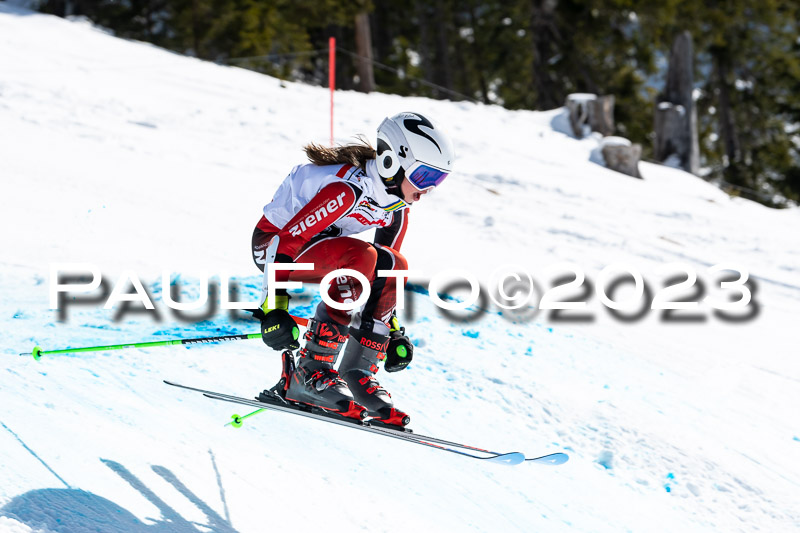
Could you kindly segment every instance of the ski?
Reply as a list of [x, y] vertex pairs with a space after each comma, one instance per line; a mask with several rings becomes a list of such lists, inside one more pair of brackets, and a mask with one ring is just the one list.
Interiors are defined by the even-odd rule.
[[501, 453], [433, 437], [415, 434], [412, 430], [400, 427], [390, 427], [373, 420], [360, 420], [346, 418], [322, 409], [285, 403], [259, 401], [180, 384], [164, 380], [168, 385], [198, 392], [209, 398], [269, 410], [283, 412], [354, 428], [364, 431], [413, 443], [483, 461], [507, 465], [515, 465], [525, 462], [548, 465], [559, 465], [569, 460], [565, 453], [556, 453], [534, 458], [526, 458], [522, 453], [516, 452]]

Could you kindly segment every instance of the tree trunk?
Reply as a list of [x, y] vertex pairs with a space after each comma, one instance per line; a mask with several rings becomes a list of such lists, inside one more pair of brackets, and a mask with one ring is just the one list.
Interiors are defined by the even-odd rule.
[[153, 25], [152, 14], [152, 7], [150, 2], [145, 2], [143, 7], [144, 13], [145, 24], [144, 31], [145, 41], [152, 41], [152, 29]]
[[471, 6], [468, 12], [473, 33], [473, 40], [471, 48], [473, 49], [473, 56], [476, 67], [475, 71], [477, 75], [479, 87], [483, 103], [490, 104], [488, 93], [488, 87], [485, 76], [485, 69], [483, 64], [481, 51], [477, 44], [477, 16], [476, 18], [474, 7]]
[[374, 48], [374, 59], [380, 62], [386, 63], [392, 51], [391, 47], [394, 37], [387, 10], [386, 4], [377, 4], [370, 18], [371, 26], [371, 34], [375, 37]]
[[587, 93], [575, 93], [567, 96], [565, 105], [569, 112], [569, 121], [573, 132], [578, 139], [582, 138], [592, 131], [589, 125], [589, 117], [590, 103], [597, 99], [596, 95]]
[[589, 93], [574, 93], [567, 96], [565, 104], [569, 112], [569, 119], [573, 132], [577, 138], [581, 138], [593, 131], [599, 132], [604, 136], [608, 136], [614, 133], [615, 126], [613, 116], [615, 97], [611, 95], [599, 96]]
[[615, 129], [614, 116], [614, 111], [615, 97], [611, 95], [600, 96], [590, 102], [589, 123], [591, 130], [601, 133], [605, 137], [613, 134]]
[[559, 0], [531, 0], [530, 29], [533, 41], [532, 84], [535, 91], [536, 107], [540, 109], [551, 109], [557, 107], [559, 103], [554, 84], [548, 69], [548, 63], [551, 58], [551, 50], [561, 39], [554, 18], [554, 13]]
[[640, 144], [632, 144], [626, 139], [615, 137], [607, 137], [601, 144], [601, 152], [606, 164], [608, 168], [636, 178], [642, 179], [638, 166], [641, 157], [642, 147]]
[[654, 143], [654, 158], [661, 162], [665, 162], [671, 157], [677, 158], [678, 166], [683, 167], [684, 159], [681, 155], [686, 153], [687, 144], [685, 135], [686, 117], [686, 111], [683, 106], [664, 101], [657, 104], [655, 112], [654, 123], [655, 138]]
[[715, 49], [712, 53], [717, 81], [718, 97], [718, 116], [719, 124], [725, 149], [725, 172], [730, 182], [739, 185], [743, 185], [738, 175], [738, 163], [740, 159], [740, 151], [731, 102], [728, 81], [730, 66], [725, 50]]
[[[448, 26], [446, 21], [450, 20], [446, 16], [442, 0], [437, 0], [434, 5], [435, 13], [435, 19], [440, 22], [437, 24], [436, 41], [436, 63], [438, 66], [437, 70], [438, 76], [436, 82], [449, 90], [453, 90], [453, 83], [448, 50], [448, 37], [447, 32]], [[450, 97], [450, 93], [446, 96]]]
[[368, 14], [365, 12], [355, 16], [355, 38], [357, 58], [357, 71], [359, 78], [357, 90], [365, 93], [369, 93], [375, 91], [375, 84], [373, 67], [372, 62], [372, 51], [369, 18]]
[[[418, 2], [416, 5], [416, 14], [419, 20], [419, 29], [420, 33], [419, 44], [419, 59], [423, 79], [429, 82], [433, 81], [432, 77], [433, 68], [430, 39], [430, 26], [431, 14], [429, 13], [428, 6], [425, 2]], [[435, 95], [438, 96], [438, 90]]]
[[[466, 56], [468, 52], [464, 46], [454, 46], [454, 59], [455, 85], [459, 91], [473, 97], [475, 93], [473, 82], [468, 72]], [[461, 24], [457, 11], [453, 10], [450, 14], [450, 21], [451, 27], [458, 28]]]
[[191, 28], [192, 42], [194, 53], [197, 58], [204, 58], [200, 50], [200, 17], [198, 11], [197, 0], [192, 0], [191, 9], [191, 17], [192, 23]]
[[[353, 90], [353, 78], [352, 63], [338, 60], [341, 56], [337, 55], [335, 78], [335, 87], [339, 90]], [[345, 42], [344, 37], [344, 33], [342, 27], [338, 25], [331, 24], [326, 29], [325, 33], [326, 37], [325, 42], [329, 40], [326, 38], [332, 36], [336, 38], [337, 47], [341, 46]], [[327, 72], [326, 74], [326, 87], [327, 85]]]
[[680, 167], [696, 176], [699, 172], [699, 146], [697, 128], [697, 114], [693, 96], [693, 49], [691, 35], [686, 31], [677, 36], [672, 46], [665, 90], [660, 96], [655, 110], [654, 125], [655, 134], [654, 155], [656, 159], [663, 162], [672, 156], [676, 156]]

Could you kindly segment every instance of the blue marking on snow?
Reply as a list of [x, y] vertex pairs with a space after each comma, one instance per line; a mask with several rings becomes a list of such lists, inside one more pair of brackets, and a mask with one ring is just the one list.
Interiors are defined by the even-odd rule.
[[[671, 492], [672, 488], [670, 483], [668, 482], [667, 482], [663, 485], [667, 493]], [[674, 473], [670, 472], [665, 477], [669, 480], [674, 480], [675, 478]]]
[[292, 314], [302, 317], [312, 317], [315, 311], [315, 305], [308, 305], [304, 306], [297, 306], [292, 309]]
[[532, 356], [533, 354], [532, 347], [530, 346], [528, 346], [524, 354], [524, 355], [528, 356]]
[[793, 440], [796, 441], [800, 442], [800, 438], [796, 436], [795, 437], [794, 435]]
[[600, 453], [599, 457], [595, 460], [596, 463], [602, 466], [606, 469], [609, 470], [613, 469], [612, 463], [613, 457], [613, 453], [607, 450], [605, 450]]
[[607, 384], [606, 384], [602, 387], [605, 389], [610, 389], [609, 385]]
[[413, 292], [424, 295], [429, 295], [428, 290], [424, 287], [420, 285], [410, 283], [406, 283], [405, 289], [410, 291]]
[[553, 328], [549, 327], [548, 326], [547, 330], [550, 334], [551, 333], [553, 332]]
[[[405, 290], [426, 296], [430, 296], [429, 290], [423, 286], [410, 283], [406, 283]], [[466, 310], [471, 312], [476, 311], [480, 311], [487, 314], [494, 314], [501, 316], [503, 312], [493, 312], [487, 308], [483, 308], [473, 304], [469, 306]], [[460, 303], [464, 301], [460, 299], [445, 293], [437, 293], [440, 299], [445, 301], [458, 302]]]
[[479, 331], [473, 330], [462, 330], [462, 335], [474, 339], [479, 337], [480, 333]]
[[18, 435], [2, 422], [0, 422], [0, 426], [1, 425], [10, 433], [14, 436], [19, 443], [49, 471], [65, 485], [69, 489], [73, 488], [63, 479], [43, 460], [30, 448], [26, 444]]
[[[85, 324], [81, 324], [80, 327], [91, 328], [96, 329], [107, 330], [111, 329], [109, 325], [107, 324], [91, 324], [87, 323]], [[119, 328], [114, 328], [115, 330], [119, 330]]]
[[174, 336], [187, 330], [183, 328], [174, 327], [170, 329], [164, 330], [158, 330], [152, 333], [153, 336]]
[[236, 327], [232, 326], [217, 326], [213, 323], [209, 323], [198, 328], [200, 332], [201, 331], [213, 334], [209, 336], [216, 336], [235, 335], [240, 334], [240, 330]]

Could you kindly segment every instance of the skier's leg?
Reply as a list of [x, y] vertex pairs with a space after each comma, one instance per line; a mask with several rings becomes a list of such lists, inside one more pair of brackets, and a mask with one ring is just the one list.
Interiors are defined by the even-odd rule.
[[[389, 338], [389, 323], [396, 305], [396, 283], [405, 283], [405, 279], [385, 278], [376, 277], [368, 300], [360, 312], [354, 317], [350, 331], [350, 340], [347, 344], [339, 370], [342, 376], [346, 381], [356, 401], [367, 408], [371, 416], [390, 424], [405, 425], [410, 421], [408, 415], [394, 408], [390, 394], [382, 387], [374, 377], [379, 368], [378, 363], [385, 359]], [[407, 270], [407, 262], [399, 252], [387, 247], [376, 247], [378, 254], [375, 270]]]
[[326, 322], [313, 319], [308, 323], [304, 346], [300, 351], [296, 369], [291, 377], [286, 396], [288, 400], [312, 405], [339, 412], [345, 415], [360, 418], [364, 408], [356, 403], [347, 385], [333, 368], [343, 345], [347, 338], [347, 327], [338, 325], [331, 321]]
[[[344, 413], [359, 415], [356, 408], [363, 409], [355, 403], [347, 385], [333, 368], [348, 336], [351, 311], [339, 310], [321, 302], [306, 332], [304, 346], [300, 351], [296, 371], [292, 377], [286, 396], [289, 400], [315, 405]], [[372, 245], [359, 240], [345, 237], [324, 239], [307, 248], [295, 261], [305, 263], [313, 263], [316, 267], [311, 271], [297, 271], [292, 273], [289, 280], [299, 280], [318, 283], [330, 271], [343, 268], [356, 270], [372, 281], [374, 276], [378, 253]], [[328, 288], [324, 288], [332, 300], [339, 302], [356, 301], [362, 292], [359, 282], [348, 276], [335, 278]]]

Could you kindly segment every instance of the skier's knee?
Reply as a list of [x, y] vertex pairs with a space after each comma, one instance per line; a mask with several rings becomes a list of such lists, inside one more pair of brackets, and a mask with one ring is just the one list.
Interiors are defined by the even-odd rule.
[[378, 252], [373, 246], [366, 242], [353, 239], [354, 243], [351, 243], [347, 250], [341, 257], [340, 268], [344, 268], [356, 270], [371, 279], [375, 270], [375, 267], [378, 261]]
[[398, 252], [394, 251], [395, 263], [393, 270], [408, 270], [408, 263], [406, 259], [403, 255]]

